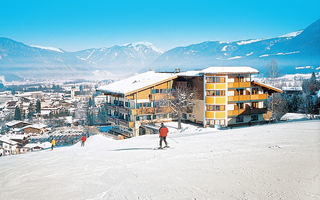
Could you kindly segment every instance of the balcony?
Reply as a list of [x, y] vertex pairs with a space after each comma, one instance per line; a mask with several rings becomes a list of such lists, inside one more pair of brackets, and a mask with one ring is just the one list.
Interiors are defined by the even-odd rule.
[[119, 125], [132, 128], [134, 127], [134, 122], [130, 121], [122, 120], [124, 119], [119, 119]]
[[246, 88], [251, 86], [251, 82], [229, 82], [228, 84], [228, 88], [230, 89], [235, 88]]
[[123, 119], [118, 118], [114, 116], [107, 116], [108, 123], [109, 122], [113, 122], [114, 124], [118, 124], [126, 127], [130, 127], [130, 128], [134, 127], [134, 122], [132, 121], [127, 121]]
[[131, 112], [132, 115], [139, 115], [150, 114], [165, 113], [169, 113], [171, 111], [170, 107], [155, 107], [157, 108], [149, 107], [151, 108], [146, 108], [132, 109]]
[[265, 100], [269, 97], [268, 96], [267, 94], [257, 94], [255, 95], [246, 95], [232, 96], [228, 96], [228, 102], [237, 102], [257, 100]]
[[267, 113], [267, 109], [265, 108], [253, 108], [252, 110], [248, 109], [231, 110], [228, 111], [228, 117], [236, 116], [241, 115], [257, 114], [262, 114]]

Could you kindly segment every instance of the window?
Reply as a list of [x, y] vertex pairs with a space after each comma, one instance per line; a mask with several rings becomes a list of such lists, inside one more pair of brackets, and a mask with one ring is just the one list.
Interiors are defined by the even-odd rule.
[[215, 78], [213, 77], [206, 77], [206, 82], [209, 83], [214, 83], [215, 82]]
[[244, 109], [244, 103], [238, 103], [238, 108], [240, 109]]
[[214, 96], [214, 91], [212, 90], [206, 90], [206, 96]]
[[223, 105], [206, 105], [206, 111], [224, 111], [225, 110], [225, 106]]
[[258, 121], [258, 115], [256, 113], [255, 115], [251, 115], [251, 121]]
[[239, 89], [238, 92], [239, 90], [239, 95], [244, 95], [244, 89]]
[[254, 108], [258, 108], [258, 102], [252, 102], [252, 107]]
[[238, 123], [239, 122], [243, 122], [244, 121], [243, 116], [240, 116], [236, 117], [236, 122]]
[[225, 96], [225, 90], [206, 90], [206, 96]]
[[147, 120], [151, 120], [151, 115], [147, 115]]
[[139, 121], [140, 120], [139, 116], [136, 116], [136, 120]]
[[244, 77], [242, 76], [239, 77], [239, 82], [244, 82]]
[[209, 111], [214, 111], [214, 106], [212, 105], [206, 105], [206, 110]]

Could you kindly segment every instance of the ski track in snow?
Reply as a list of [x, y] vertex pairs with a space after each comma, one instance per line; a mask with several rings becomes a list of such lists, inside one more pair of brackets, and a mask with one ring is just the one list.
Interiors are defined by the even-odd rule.
[[214, 129], [191, 129], [185, 128], [185, 133], [177, 133], [169, 134], [168, 139], [169, 145], [173, 147], [164, 151], [151, 149], [158, 146], [159, 139], [158, 135], [147, 135], [120, 141], [115, 140], [99, 135], [88, 138], [85, 147], [81, 148], [79, 144], [69, 147], [57, 148], [52, 151], [45, 151], [0, 158], [0, 199], [10, 200], [15, 199], [47, 199], [62, 200], [66, 199], [87, 200], [94, 200], [115, 199], [119, 200], [134, 199], [148, 200], [161, 199], [287, 199], [320, 199], [320, 121], [314, 120], [271, 124], [249, 127], [244, 127], [218, 131]]

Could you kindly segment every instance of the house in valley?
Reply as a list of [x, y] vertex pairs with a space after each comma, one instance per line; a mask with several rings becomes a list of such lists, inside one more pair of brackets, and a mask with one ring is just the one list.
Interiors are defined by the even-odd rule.
[[175, 119], [169, 106], [159, 106], [159, 101], [169, 97], [171, 91], [178, 87], [183, 87], [192, 88], [192, 92], [196, 93], [192, 108], [188, 109], [183, 115], [184, 120], [186, 120], [201, 124], [205, 127], [212, 126], [235, 126], [243, 124], [261, 123], [265, 121], [263, 116], [267, 113], [266, 102], [270, 94], [275, 93], [282, 93], [282, 90], [269, 85], [263, 84], [252, 80], [252, 75], [260, 73], [256, 69], [249, 67], [242, 67], [210, 67], [203, 70], [172, 73], [167, 73], [150, 71], [127, 78], [98, 88], [99, 91], [106, 95], [106, 109], [108, 122], [112, 123], [113, 127], [112, 132], [128, 137], [136, 136], [144, 133], [144, 126], [155, 123], [171, 121]]

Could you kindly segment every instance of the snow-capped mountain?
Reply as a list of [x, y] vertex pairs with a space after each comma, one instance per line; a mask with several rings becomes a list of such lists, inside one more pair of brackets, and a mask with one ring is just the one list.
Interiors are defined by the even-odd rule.
[[45, 47], [37, 45], [30, 46], [7, 38], [0, 38], [0, 75], [18, 75], [22, 77], [49, 77], [74, 76], [83, 74], [87, 75], [94, 72], [101, 71], [116, 73], [131, 73], [151, 68], [164, 71], [172, 70], [177, 67], [184, 69], [204, 68], [208, 66], [217, 65], [221, 66], [226, 65], [248, 65], [256, 68], [263, 72], [267, 71], [266, 69], [271, 59], [276, 59], [282, 73], [301, 73], [302, 66], [312, 66], [307, 70], [319, 70], [320, 62], [320, 19], [305, 29], [295, 32], [272, 38], [262, 39], [251, 39], [231, 42], [213, 41], [209, 41], [182, 47], [177, 47], [167, 51], [163, 52], [150, 43], [146, 42], [131, 43], [102, 48], [95, 48], [74, 52], [67, 52], [61, 49], [53, 47]]
[[122, 45], [116, 45], [109, 48], [95, 48], [74, 52], [74, 55], [78, 58], [88, 63], [96, 66], [99, 68], [108, 69], [112, 71], [114, 67], [121, 67], [124, 69], [129, 69], [135, 67], [136, 70], [145, 67], [154, 61], [157, 57], [163, 53], [163, 52], [150, 43], [146, 42], [138, 42], [136, 43], [130, 43]]
[[0, 75], [4, 74], [5, 75], [11, 74], [18, 75], [22, 77], [35, 77], [44, 76], [49, 77], [54, 76], [67, 75], [72, 76], [74, 72], [79, 72], [88, 71], [89, 69], [86, 63], [75, 57], [71, 54], [64, 51], [60, 49], [44, 47], [35, 46], [31, 46], [6, 38], [0, 38]]
[[309, 65], [316, 66], [315, 68], [320, 65], [320, 19], [303, 30], [286, 34], [278, 37], [266, 39], [254, 39], [230, 42], [213, 41], [209, 41], [198, 44], [195, 44], [183, 47], [178, 47], [170, 50], [161, 55], [154, 63], [154, 65], [163, 70], [171, 70], [177, 66], [183, 69], [193, 68], [197, 67], [202, 68], [205, 66], [216, 65], [249, 65], [257, 68], [262, 72], [266, 71], [266, 67], [271, 59], [276, 59], [280, 68], [284, 72], [293, 72], [296, 68], [296, 67]]

